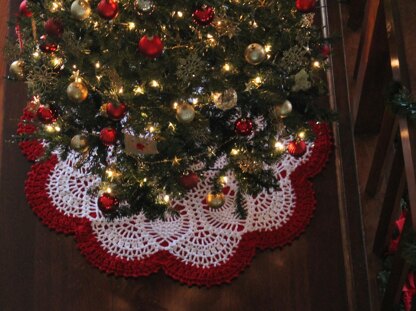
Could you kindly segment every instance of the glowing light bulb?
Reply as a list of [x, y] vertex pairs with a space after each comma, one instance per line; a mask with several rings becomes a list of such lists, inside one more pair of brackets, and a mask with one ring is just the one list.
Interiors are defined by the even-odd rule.
[[280, 152], [284, 152], [286, 148], [285, 147], [283, 143], [279, 141], [278, 140], [275, 144], [275, 147], [276, 151]]
[[136, 27], [135, 23], [133, 22], [128, 22], [127, 26], [129, 30], [134, 30]]
[[313, 65], [315, 68], [320, 68], [321, 67], [321, 63], [319, 61], [315, 61], [314, 60]]
[[139, 85], [138, 85], [134, 87], [133, 91], [135, 95], [141, 94], [145, 94], [143, 93], [145, 92], [143, 87]]
[[177, 14], [178, 17], [181, 18], [183, 17], [183, 12], [182, 11], [178, 11]]
[[306, 137], [306, 133], [303, 131], [302, 131], [298, 133], [298, 137], [301, 139], [304, 139]]
[[266, 44], [264, 47], [266, 52], [267, 53], [271, 51], [272, 47], [270, 44]]
[[231, 153], [231, 155], [235, 156], [239, 154], [239, 150], [237, 149], [235, 149], [233, 148], [230, 153]]
[[153, 80], [150, 82], [150, 86], [156, 88], [160, 86], [160, 84], [157, 80]]
[[227, 72], [231, 70], [232, 68], [232, 67], [229, 63], [225, 63], [223, 66], [223, 70]]
[[98, 70], [101, 66], [101, 65], [99, 61], [98, 60], [95, 64], [95, 66]]
[[37, 51], [36, 51], [32, 54], [33, 58], [38, 59], [40, 57], [40, 53]]

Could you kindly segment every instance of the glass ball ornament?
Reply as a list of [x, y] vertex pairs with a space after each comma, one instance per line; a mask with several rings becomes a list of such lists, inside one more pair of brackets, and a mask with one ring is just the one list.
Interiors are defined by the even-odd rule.
[[21, 16], [27, 17], [31, 17], [33, 14], [29, 9], [28, 7], [27, 0], [25, 0], [21, 2], [19, 6], [19, 12]]
[[253, 123], [251, 119], [247, 118], [241, 118], [236, 120], [234, 128], [236, 133], [239, 135], [244, 136], [248, 136], [252, 134], [253, 132]]
[[257, 65], [263, 62], [267, 57], [266, 51], [263, 45], [257, 43], [253, 43], [249, 45], [248, 45], [245, 51], [244, 55], [246, 62], [252, 65]]
[[105, 111], [108, 117], [116, 121], [121, 120], [125, 115], [127, 110], [127, 106], [123, 103], [118, 103], [120, 104], [116, 105], [112, 103], [109, 103], [105, 104]]
[[106, 127], [106, 128], [101, 129], [99, 137], [101, 142], [106, 146], [110, 146], [115, 144], [117, 139], [117, 132], [114, 128], [110, 127]]
[[77, 134], [71, 138], [70, 145], [71, 148], [75, 151], [82, 153], [88, 151], [89, 147], [88, 137], [82, 134]]
[[10, 76], [15, 79], [19, 80], [23, 80], [24, 78], [24, 61], [22, 60], [17, 60], [13, 62], [12, 62], [9, 69]]
[[88, 96], [88, 90], [84, 83], [80, 82], [73, 82], [68, 85], [67, 90], [67, 95], [68, 97], [72, 102], [79, 103], [83, 102]]
[[222, 207], [225, 203], [225, 196], [222, 192], [220, 193], [209, 193], [206, 198], [206, 201], [209, 207], [215, 209]]
[[288, 143], [287, 149], [288, 153], [294, 157], [298, 158], [299, 157], [303, 156], [306, 152], [307, 147], [305, 141], [301, 140], [294, 140]]
[[213, 101], [216, 107], [224, 111], [234, 108], [237, 105], [238, 97], [236, 90], [232, 88], [231, 88], [221, 92], [213, 93], [212, 95]]
[[143, 13], [147, 13], [148, 14], [154, 11], [155, 7], [155, 5], [153, 1], [151, 0], [135, 0], [134, 2], [134, 6], [136, 10], [137, 10], [139, 14]]
[[315, 9], [317, 1], [315, 0], [296, 0], [296, 9], [300, 12], [305, 13], [309, 13], [313, 11]]
[[160, 56], [163, 53], [164, 45], [162, 41], [159, 36], [149, 36], [145, 35], [139, 40], [138, 47], [138, 51], [147, 57], [152, 58], [156, 58]]
[[71, 5], [71, 15], [76, 19], [81, 21], [86, 19], [90, 16], [91, 12], [91, 8], [88, 2], [89, 1], [81, 0], [75, 0]]
[[109, 20], [116, 18], [119, 12], [118, 3], [113, 0], [102, 0], [98, 3], [97, 8], [97, 12], [98, 14], [102, 19]]
[[197, 186], [200, 180], [198, 175], [194, 172], [190, 171], [180, 176], [179, 180], [179, 184], [183, 187], [188, 190], [193, 188]]
[[111, 194], [109, 193], [104, 193], [99, 196], [97, 203], [98, 207], [103, 214], [110, 214], [116, 211], [119, 205], [119, 203], [118, 199]]
[[292, 112], [293, 108], [293, 107], [290, 101], [289, 100], [285, 100], [283, 103], [276, 105], [273, 107], [271, 112], [273, 117], [276, 119], [288, 117], [287, 116]]
[[193, 13], [193, 18], [195, 22], [196, 23], [201, 26], [206, 26], [211, 24], [214, 19], [215, 15], [215, 11], [213, 7], [207, 5], [203, 5], [198, 9], [196, 9]]
[[184, 102], [179, 104], [176, 110], [176, 116], [177, 120], [181, 123], [187, 124], [192, 122], [194, 120], [195, 116], [195, 111], [194, 107], [190, 104]]
[[52, 37], [58, 37], [58, 38], [62, 36], [64, 29], [64, 27], [62, 23], [57, 19], [53, 18], [49, 18], [44, 24], [44, 27], [46, 34]]

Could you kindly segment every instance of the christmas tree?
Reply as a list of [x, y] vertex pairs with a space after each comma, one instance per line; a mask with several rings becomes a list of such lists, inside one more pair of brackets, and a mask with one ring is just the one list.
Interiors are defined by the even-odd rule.
[[[314, 140], [308, 121], [324, 119], [329, 115], [316, 104], [326, 91], [323, 75], [329, 51], [328, 43], [320, 35], [320, 28], [315, 22], [316, 0], [212, 0], [199, 2], [182, 0], [168, 2], [160, 0], [74, 0], [24, 0], [20, 6], [20, 14], [15, 23], [17, 39], [9, 47], [9, 54], [20, 55], [11, 65], [9, 77], [26, 80], [30, 99], [28, 106], [35, 116], [33, 122], [37, 130], [31, 135], [21, 135], [20, 139], [41, 139], [48, 150], [44, 158], [54, 152], [64, 158], [71, 152], [79, 153], [77, 166], [87, 167], [90, 173], [100, 175], [101, 183], [97, 189], [90, 189], [97, 197], [97, 203], [102, 212], [110, 218], [143, 213], [150, 219], [162, 217], [171, 210], [169, 200], [179, 198], [197, 186], [208, 170], [214, 172], [211, 192], [206, 194], [206, 203], [213, 209], [225, 204], [222, 189], [227, 183], [226, 173], [232, 172], [238, 182], [237, 201], [241, 201], [242, 194], [255, 194], [265, 189], [275, 190], [280, 186], [271, 168], [285, 152], [300, 158], [306, 151], [305, 140]], [[237, 212], [244, 218], [245, 210], [241, 202], [237, 202]], [[290, 135], [296, 138], [285, 146], [280, 140]]]

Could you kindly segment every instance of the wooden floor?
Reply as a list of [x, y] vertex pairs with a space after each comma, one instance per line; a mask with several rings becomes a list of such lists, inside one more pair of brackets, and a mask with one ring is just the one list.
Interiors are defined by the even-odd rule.
[[[338, 189], [341, 178], [350, 178], [354, 183], [354, 175], [346, 171], [340, 176], [341, 160], [353, 158], [353, 154], [344, 143], [349, 141], [350, 137], [336, 138], [337, 146], [326, 169], [314, 181], [318, 203], [316, 214], [305, 234], [291, 245], [280, 250], [259, 253], [249, 268], [233, 283], [209, 289], [183, 286], [160, 273], [146, 278], [136, 279], [117, 278], [105, 275], [89, 265], [79, 253], [72, 238], [54, 233], [42, 225], [26, 204], [24, 193], [24, 181], [29, 165], [13, 144], [5, 143], [1, 146], [0, 205], [0, 310], [8, 311], [23, 310], [118, 310], [257, 310], [302, 311], [348, 311], [371, 310], [366, 290], [365, 265], [360, 248], [360, 224], [355, 211], [348, 211], [343, 204], [350, 204], [354, 198], [343, 198], [347, 189]], [[0, 125], [2, 140], [9, 138], [15, 132], [17, 120], [25, 103], [24, 85], [13, 82], [6, 82], [4, 106], [0, 106]], [[348, 119], [342, 119], [339, 128], [340, 134], [348, 133]], [[340, 49], [336, 66], [337, 72], [342, 74], [343, 54]], [[330, 19], [336, 21], [339, 6], [334, 2]], [[1, 18], [0, 38], [3, 38], [4, 24]], [[10, 5], [16, 11], [17, 1]], [[359, 232], [351, 236], [350, 231]]]

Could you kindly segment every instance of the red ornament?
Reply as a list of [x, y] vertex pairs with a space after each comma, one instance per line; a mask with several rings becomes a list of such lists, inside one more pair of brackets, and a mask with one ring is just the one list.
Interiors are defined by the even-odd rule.
[[117, 2], [113, 0], [101, 0], [98, 5], [97, 8], [97, 12], [100, 17], [106, 20], [111, 20], [117, 17], [119, 11]]
[[107, 146], [114, 145], [117, 139], [117, 133], [115, 129], [111, 127], [105, 127], [107, 128], [103, 128], [100, 132], [100, 140], [103, 144]]
[[193, 16], [194, 20], [198, 25], [203, 26], [210, 25], [212, 22], [215, 16], [215, 12], [213, 8], [212, 7], [207, 5], [203, 5], [201, 8], [194, 11]]
[[97, 204], [102, 213], [107, 214], [113, 213], [117, 208], [119, 204], [119, 202], [117, 198], [108, 193], [103, 193], [98, 199]]
[[157, 36], [149, 36], [144, 35], [140, 40], [138, 44], [138, 49], [141, 53], [150, 58], [155, 58], [161, 55], [163, 51], [164, 45], [160, 38]]
[[253, 123], [250, 119], [244, 118], [239, 118], [235, 123], [235, 130], [238, 135], [247, 136], [253, 133]]
[[19, 11], [20, 15], [27, 17], [31, 17], [33, 13], [28, 9], [27, 0], [23, 0], [25, 1], [22, 1], [19, 7]]
[[314, 10], [316, 5], [316, 0], [296, 0], [296, 9], [301, 12], [304, 13], [308, 13]]
[[42, 123], [46, 124], [50, 124], [57, 120], [56, 119], [56, 118], [53, 111], [48, 107], [46, 106], [40, 106], [38, 109], [36, 114], [38, 118]]
[[50, 36], [55, 37], [61, 37], [63, 33], [64, 29], [63, 24], [58, 20], [53, 18], [49, 18], [44, 24], [44, 28], [46, 33]]
[[328, 58], [330, 56], [331, 52], [331, 46], [328, 44], [323, 44], [321, 48], [321, 53], [320, 51], [321, 55], [325, 58]]
[[300, 157], [304, 155], [306, 151], [306, 143], [302, 140], [296, 140], [292, 141], [288, 144], [287, 149], [290, 155], [294, 156], [295, 157]]
[[193, 188], [196, 187], [199, 182], [199, 177], [196, 173], [192, 172], [190, 172], [187, 174], [182, 175], [179, 179], [179, 184], [183, 187], [188, 190]]
[[105, 106], [107, 115], [112, 119], [117, 121], [123, 118], [126, 112], [127, 108], [127, 106], [123, 103], [117, 104], [119, 105], [115, 105], [112, 103], [107, 103]]
[[54, 43], [48, 43], [44, 42], [46, 43], [41, 43], [39, 46], [40, 50], [45, 53], [52, 53], [57, 51], [58, 49], [58, 45]]

